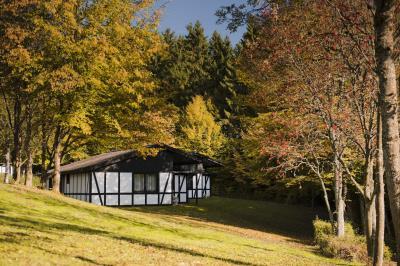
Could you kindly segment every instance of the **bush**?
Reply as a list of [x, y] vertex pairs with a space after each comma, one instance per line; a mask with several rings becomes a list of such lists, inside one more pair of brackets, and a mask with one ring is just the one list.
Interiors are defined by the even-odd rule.
[[[345, 236], [341, 237], [337, 237], [334, 232], [330, 223], [318, 219], [313, 221], [314, 229], [314, 236], [315, 244], [318, 245], [321, 251], [325, 256], [348, 260], [349, 261], [359, 261], [367, 263], [369, 259], [367, 251], [367, 246], [365, 237], [356, 234], [354, 229], [350, 223], [345, 223]], [[391, 256], [390, 250], [385, 246], [385, 259], [390, 260]]]

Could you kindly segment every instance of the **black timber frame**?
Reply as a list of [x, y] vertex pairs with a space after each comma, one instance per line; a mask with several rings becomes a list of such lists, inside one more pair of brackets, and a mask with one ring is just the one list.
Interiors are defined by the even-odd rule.
[[[132, 151], [113, 152], [96, 156], [61, 167], [61, 192], [68, 196], [72, 196], [77, 199], [93, 202], [94, 200], [93, 196], [99, 196], [98, 204], [110, 206], [119, 206], [172, 205], [176, 200], [177, 195], [179, 203], [185, 203], [207, 197], [207, 195], [211, 195], [210, 176], [202, 171], [207, 169], [202, 167], [217, 167], [222, 165], [205, 156], [193, 153], [188, 153], [181, 150], [164, 145], [158, 147], [162, 150], [154, 157], [150, 157], [150, 160], [140, 157], [136, 152]], [[138, 192], [134, 191], [135, 174], [156, 174], [158, 178], [156, 192], [147, 192], [147, 179], [145, 176], [144, 191]], [[121, 173], [130, 173], [132, 182], [132, 191], [128, 190], [124, 190], [121, 181]], [[165, 186], [160, 188], [161, 173], [167, 173]], [[81, 178], [71, 178], [69, 186], [65, 186], [66, 180], [62, 180], [71, 175], [78, 176]], [[140, 205], [135, 204], [135, 195], [144, 195], [144, 200], [140, 199]], [[108, 177], [107, 172], [118, 174], [113, 176], [112, 187], [108, 185], [110, 176]], [[149, 196], [152, 196], [152, 204], [148, 204]], [[189, 191], [189, 182], [193, 185], [193, 189]], [[171, 183], [171, 190], [167, 193], [167, 187]], [[186, 184], [186, 189], [183, 193], [183, 184]], [[103, 177], [103, 184], [99, 183], [101, 177]], [[168, 203], [163, 204], [168, 196]], [[130, 195], [131, 199], [128, 198], [124, 195]], [[108, 205], [107, 202], [111, 203], [116, 205]], [[200, 173], [204, 177], [199, 177]], [[111, 195], [116, 197], [106, 197]], [[130, 203], [129, 205], [120, 203]], [[185, 193], [186, 199], [183, 198]]]
[[[198, 177], [200, 176], [196, 174], [193, 174], [191, 178], [188, 178], [188, 183], [193, 182], [194, 176], [195, 178], [195, 184], [191, 185], [191, 189], [186, 190], [188, 191], [188, 199], [191, 200], [196, 200], [196, 204], [200, 198], [201, 199], [208, 197], [207, 196], [207, 192], [209, 192], [210, 197], [211, 195], [211, 179], [210, 175], [206, 173], [202, 173], [202, 177]], [[199, 198], [199, 192], [201, 192], [201, 196]], [[206, 188], [208, 184], [209, 188]]]
[[[101, 192], [97, 175], [99, 172], [93, 172], [89, 172], [79, 174], [85, 177], [86, 183], [82, 184], [83, 177], [80, 181], [82, 189], [83, 186], [86, 192], [73, 192], [65, 191], [66, 189], [64, 183], [69, 176], [72, 186], [76, 185], [75, 178], [71, 178], [69, 174], [62, 175], [61, 182], [61, 192], [67, 196], [84, 196], [83, 200], [93, 203], [93, 196], [98, 196], [99, 198], [100, 205], [105, 206], [116, 206], [120, 207], [139, 206], [159, 206], [174, 205], [174, 196], [178, 196], [178, 203], [187, 203], [194, 199], [197, 203], [199, 199], [206, 198], [208, 190], [211, 196], [211, 180], [209, 174], [202, 174], [204, 182], [200, 183], [201, 177], [196, 173], [175, 172], [167, 173], [168, 177], [164, 187], [160, 192], [160, 173], [157, 174], [157, 192], [148, 192], [146, 189], [146, 176], [145, 179], [145, 190], [138, 192], [134, 190], [134, 175], [139, 173], [134, 173], [130, 172], [131, 176], [132, 188], [132, 192], [121, 192], [121, 172], [112, 172], [118, 174], [117, 178], [118, 188], [118, 192], [107, 192], [107, 172], [101, 172], [103, 176], [103, 191]], [[118, 205], [107, 205], [107, 195], [118, 196]], [[131, 195], [131, 205], [121, 205], [121, 195]], [[145, 204], [135, 205], [134, 195], [143, 195]], [[149, 204], [147, 199], [149, 195], [157, 195], [158, 199], [156, 204]], [[194, 176], [195, 178], [196, 186], [191, 188], [191, 195], [189, 195], [189, 182], [193, 182]], [[171, 196], [171, 203], [163, 204], [165, 196]], [[171, 192], [166, 192], [169, 183], [169, 181], [172, 187]], [[175, 184], [175, 179], [178, 178], [178, 191], [176, 191]], [[181, 194], [186, 194], [186, 201], [182, 200]], [[186, 191], [182, 192], [184, 181], [186, 184]], [[95, 191], [93, 191], [93, 182], [95, 186]], [[203, 194], [199, 198], [199, 191]], [[207, 188], [208, 183], [210, 183], [209, 188]]]
[[[138, 192], [134, 190], [134, 175], [142, 173], [123, 172], [131, 174], [132, 190], [131, 192], [121, 192], [121, 180], [120, 176], [121, 172], [112, 172], [118, 174], [118, 192], [107, 192], [107, 176], [106, 171], [100, 173], [104, 173], [103, 180], [103, 191], [101, 192], [98, 180], [98, 173], [94, 172], [76, 173], [77, 174], [88, 176], [86, 184], [80, 187], [85, 187], [85, 192], [73, 192], [65, 191], [66, 187], [63, 185], [68, 174], [63, 174], [61, 177], [61, 193], [67, 196], [85, 196], [84, 200], [93, 203], [93, 196], [99, 196], [100, 205], [105, 206], [119, 207], [142, 206], [164, 206], [173, 204], [173, 186], [174, 188], [173, 179], [173, 173], [165, 173], [168, 174], [167, 180], [164, 187], [162, 191], [160, 191], [160, 173], [153, 173], [158, 177], [156, 185], [157, 188], [155, 192], [151, 192], [147, 191], [146, 186], [147, 181], [146, 175], [150, 175], [145, 173], [144, 191]], [[107, 205], [106, 197], [111, 195], [114, 196], [118, 196], [118, 205]], [[131, 205], [121, 205], [121, 195], [131, 195]], [[135, 205], [134, 198], [135, 195], [144, 195], [145, 204], [141, 204]], [[157, 195], [157, 204], [148, 204], [148, 195]], [[171, 196], [171, 202], [169, 203], [163, 204], [164, 200], [166, 196]], [[171, 192], [166, 192], [167, 187], [169, 182], [171, 182]], [[92, 182], [94, 180], [95, 188], [95, 192], [93, 191]], [[74, 180], [76, 178], [70, 178], [70, 180]]]

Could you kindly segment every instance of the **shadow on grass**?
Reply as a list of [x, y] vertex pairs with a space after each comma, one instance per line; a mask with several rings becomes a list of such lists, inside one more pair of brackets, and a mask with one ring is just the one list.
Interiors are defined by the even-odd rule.
[[113, 264], [106, 264], [98, 263], [97, 261], [81, 256], [77, 256], [74, 258], [76, 258], [82, 261], [96, 265], [106, 266], [110, 266]]
[[[82, 234], [94, 235], [111, 238], [117, 240], [148, 247], [176, 252], [198, 257], [208, 258], [238, 265], [258, 265], [243, 261], [226, 258], [203, 253], [193, 250], [156, 242], [145, 239], [123, 236], [104, 230], [100, 230], [82, 226], [64, 223], [42, 222], [24, 218], [20, 218], [8, 217], [4, 215], [0, 215], [0, 225], [6, 225], [11, 227], [15, 227], [20, 229], [31, 230], [54, 234], [58, 231], [59, 235], [62, 231], [67, 232], [74, 232]], [[56, 255], [62, 255], [64, 254], [59, 254], [51, 250], [44, 249], [43, 247], [34, 247], [45, 252]], [[89, 259], [81, 257], [76, 257], [76, 258], [99, 265], [103, 265]]]
[[186, 205], [154, 207], [154, 206], [123, 208], [125, 210], [137, 211], [144, 213], [151, 213], [172, 216], [188, 217], [195, 220], [207, 222], [213, 222], [231, 226], [255, 230], [264, 232], [277, 234], [291, 238], [294, 243], [310, 244], [313, 236], [312, 222], [315, 216], [324, 217], [323, 211], [300, 206], [280, 204], [268, 202], [262, 202], [214, 197], [210, 199], [200, 200], [198, 204], [191, 203]]

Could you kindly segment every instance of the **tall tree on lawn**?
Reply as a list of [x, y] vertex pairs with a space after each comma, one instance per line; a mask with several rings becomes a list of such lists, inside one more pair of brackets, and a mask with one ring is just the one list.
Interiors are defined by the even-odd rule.
[[394, 54], [395, 44], [396, 18], [400, 10], [400, 5], [399, 1], [393, 0], [374, 0], [374, 12], [375, 44], [377, 71], [379, 79], [380, 101], [380, 109], [382, 120], [382, 143], [385, 173], [390, 205], [396, 238], [398, 261], [400, 263], [400, 166], [400, 143], [398, 117], [398, 92], [396, 70]]

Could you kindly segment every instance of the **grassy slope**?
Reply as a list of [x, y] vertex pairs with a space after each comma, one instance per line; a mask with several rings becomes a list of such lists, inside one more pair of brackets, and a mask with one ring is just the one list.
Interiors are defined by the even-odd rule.
[[[313, 247], [301, 243], [309, 227], [308, 222], [310, 212], [306, 209], [276, 204], [216, 198], [202, 201], [198, 206], [116, 209], [96, 206], [60, 196], [54, 196], [50, 192], [29, 190], [21, 187], [0, 185], [0, 265], [70, 264], [127, 265], [137, 264], [146, 265], [221, 265], [228, 264], [251, 265], [318, 265], [345, 264], [344, 262], [325, 258], [319, 255]], [[275, 233], [284, 233], [284, 236]]]

